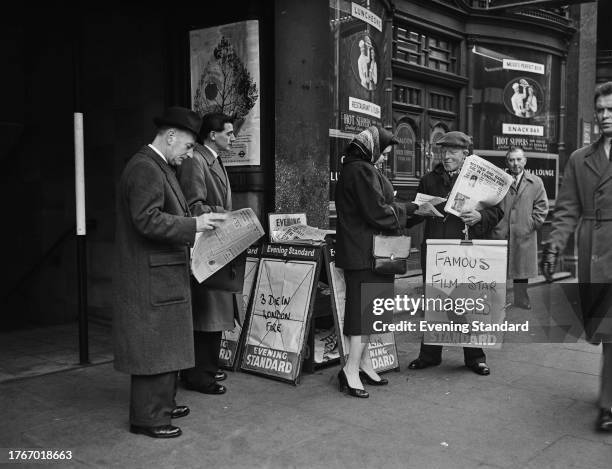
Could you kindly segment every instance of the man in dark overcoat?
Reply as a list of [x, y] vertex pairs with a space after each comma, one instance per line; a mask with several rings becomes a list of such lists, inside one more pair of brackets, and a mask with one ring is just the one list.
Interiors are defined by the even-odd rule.
[[116, 369], [131, 374], [130, 431], [156, 438], [171, 438], [181, 435], [181, 429], [171, 424], [171, 419], [185, 416], [190, 412], [188, 407], [175, 405], [177, 370], [193, 365], [191, 301], [189, 282], [189, 247], [194, 241], [196, 231], [212, 229], [225, 219], [225, 215], [209, 214], [196, 218], [192, 217], [172, 168], [193, 155], [193, 148], [201, 120], [198, 115], [189, 109], [176, 107], [167, 109], [162, 117], [153, 119], [158, 129], [153, 143], [141, 148], [128, 162], [121, 176], [117, 199], [116, 242], [116, 269], [114, 281], [114, 298], [113, 337]]
[[612, 315], [610, 311], [612, 300], [612, 167], [610, 161], [610, 149], [612, 138], [612, 81], [598, 86], [595, 91], [594, 102], [596, 119], [600, 130], [600, 138], [594, 143], [572, 153], [565, 167], [563, 181], [557, 200], [552, 222], [552, 228], [543, 257], [543, 272], [548, 281], [552, 281], [558, 255], [564, 250], [570, 236], [577, 229], [576, 238], [578, 249], [578, 279], [580, 292], [582, 315], [588, 340], [595, 344], [602, 343], [603, 353], [599, 404], [600, 410], [596, 425], [599, 431], [612, 431]]
[[[226, 379], [226, 374], [218, 369], [218, 363], [222, 333], [235, 327], [234, 318], [240, 322], [243, 318], [242, 288], [244, 273], [244, 257], [240, 257], [226, 266], [202, 283], [198, 283], [192, 276], [192, 294], [195, 358], [195, 367], [180, 372], [186, 388], [209, 394], [224, 394], [227, 388], [217, 382]], [[177, 172], [178, 179], [191, 211], [195, 215], [207, 213], [221, 213], [232, 210], [232, 199], [229, 177], [221, 159], [220, 153], [229, 151], [232, 143], [235, 139], [232, 118], [221, 113], [210, 113], [203, 116], [200, 134], [203, 144], [196, 144], [193, 158], [183, 163]]]
[[[489, 237], [491, 231], [503, 217], [503, 211], [499, 205], [476, 210], [462, 211], [460, 218], [444, 211], [445, 202], [437, 205], [436, 209], [445, 216], [441, 218], [432, 216], [426, 218], [418, 216], [408, 219], [407, 226], [413, 226], [425, 220], [425, 225], [423, 241], [421, 248], [421, 264], [424, 280], [426, 277], [425, 273], [427, 254], [426, 239], [464, 239], [465, 224], [469, 227], [469, 239], [485, 239]], [[450, 131], [443, 135], [437, 143], [442, 147], [443, 161], [430, 172], [421, 178], [417, 192], [428, 195], [448, 198], [471, 146], [471, 137], [459, 131]], [[421, 344], [419, 357], [409, 364], [409, 369], [421, 369], [441, 364], [442, 346]], [[464, 347], [464, 362], [467, 367], [476, 373], [482, 375], [490, 375], [490, 370], [486, 363], [486, 357], [482, 348]]]

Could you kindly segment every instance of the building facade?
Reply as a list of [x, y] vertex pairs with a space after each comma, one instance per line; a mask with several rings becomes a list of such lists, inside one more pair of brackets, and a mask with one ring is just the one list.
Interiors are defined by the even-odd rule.
[[[542, 175], [553, 201], [559, 175], [571, 151], [596, 137], [591, 105], [594, 82], [610, 78], [610, 43], [597, 35], [598, 8], [610, 17], [606, 2], [549, 1], [518, 9], [493, 1], [441, 0], [311, 0], [236, 0], [230, 8], [186, 1], [166, 12], [123, 3], [120, 8], [97, 4], [74, 8], [54, 7], [8, 10], [0, 21], [0, 52], [4, 58], [1, 82], [0, 133], [6, 138], [0, 154], [5, 170], [2, 192], [9, 229], [3, 230], [6, 278], [0, 290], [5, 318], [2, 327], [63, 322], [75, 319], [77, 298], [75, 250], [73, 112], [84, 113], [87, 220], [88, 294], [90, 315], [106, 322], [110, 316], [116, 185], [126, 160], [153, 137], [153, 118], [169, 105], [195, 106], [195, 94], [213, 99], [221, 83], [212, 79], [200, 86], [200, 78], [210, 71], [205, 63], [197, 74], [193, 54], [196, 34], [225, 34], [249, 23], [244, 49], [257, 53], [256, 74], [244, 64], [252, 85], [249, 105], [257, 106], [256, 133], [228, 168], [236, 207], [252, 207], [265, 224], [268, 212], [305, 212], [312, 226], [326, 227], [334, 223], [333, 189], [343, 148], [354, 133], [375, 122], [394, 131], [400, 140], [386, 169], [402, 199], [412, 200], [419, 178], [440, 161], [435, 142], [446, 130], [461, 130], [474, 136], [474, 152], [498, 163], [509, 143], [522, 144]], [[513, 95], [522, 95], [523, 111], [514, 111]], [[420, 233], [415, 229], [413, 245], [417, 246]]]

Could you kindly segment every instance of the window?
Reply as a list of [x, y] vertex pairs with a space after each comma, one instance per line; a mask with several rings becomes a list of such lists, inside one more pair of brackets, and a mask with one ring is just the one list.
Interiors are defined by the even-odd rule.
[[437, 36], [430, 34], [423, 34], [412, 29], [394, 25], [393, 30], [393, 58], [405, 62], [445, 72], [453, 73], [457, 73], [457, 61], [458, 41], [453, 41]]
[[413, 105], [418, 106], [422, 106], [422, 90], [418, 88], [402, 85], [393, 85], [393, 101], [399, 103]]

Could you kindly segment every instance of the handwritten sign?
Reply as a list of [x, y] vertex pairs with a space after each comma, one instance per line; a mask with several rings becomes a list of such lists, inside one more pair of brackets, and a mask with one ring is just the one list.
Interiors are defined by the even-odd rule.
[[[234, 329], [222, 332], [222, 337], [219, 355], [219, 364], [221, 367], [233, 370], [236, 368], [238, 352], [241, 342], [243, 327], [236, 322]], [[252, 295], [259, 259], [260, 246], [247, 248], [247, 254], [244, 277], [242, 295], [242, 305], [243, 311], [247, 311]]]
[[[343, 333], [345, 307], [346, 289], [343, 270], [335, 265], [335, 251], [334, 247], [327, 245], [324, 252], [325, 263], [332, 299], [332, 307], [337, 334], [343, 339], [338, 341], [338, 346], [340, 350], [340, 357], [343, 364], [346, 362], [349, 350], [349, 339]], [[380, 334], [371, 335], [367, 348], [369, 357], [372, 363], [373, 369], [377, 372], [381, 372], [399, 368], [395, 338], [392, 332]]]
[[[259, 265], [253, 299], [250, 310], [250, 317], [241, 367], [244, 370], [290, 382], [296, 384], [299, 378], [304, 351], [304, 344], [312, 316], [315, 282], [319, 273], [320, 250], [302, 246], [293, 247], [285, 245], [263, 245], [262, 258]], [[305, 260], [287, 257], [282, 254], [291, 247]]]
[[498, 330], [505, 318], [506, 292], [507, 240], [474, 240], [468, 243], [463, 243], [459, 240], [427, 240], [427, 248], [425, 296], [425, 320], [420, 328], [424, 333], [425, 344], [490, 348], [500, 348], [503, 340], [503, 333]]

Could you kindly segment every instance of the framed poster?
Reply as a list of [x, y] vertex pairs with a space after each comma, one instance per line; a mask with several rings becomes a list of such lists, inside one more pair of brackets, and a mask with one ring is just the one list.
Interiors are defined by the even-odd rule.
[[200, 116], [212, 112], [221, 112], [228, 115], [234, 119], [234, 131], [236, 138], [229, 152], [221, 154], [224, 165], [229, 166], [260, 165], [260, 82], [259, 47], [259, 25], [257, 20], [246, 21], [189, 31], [191, 87], [191, 106]]

